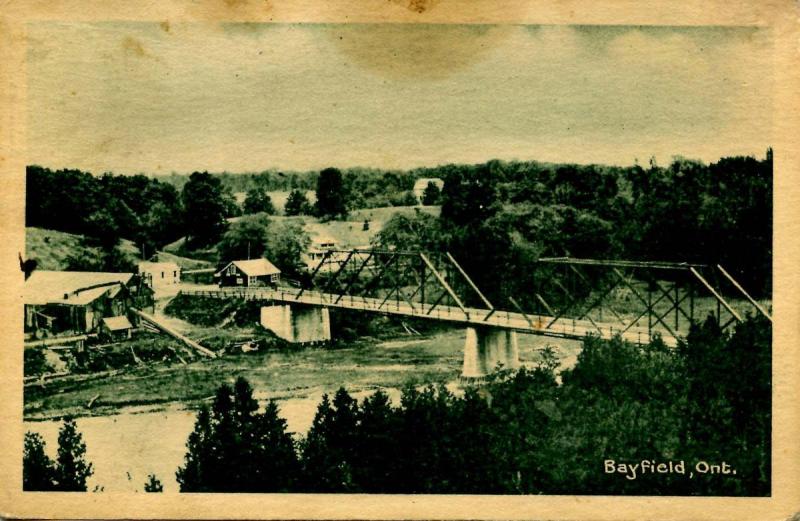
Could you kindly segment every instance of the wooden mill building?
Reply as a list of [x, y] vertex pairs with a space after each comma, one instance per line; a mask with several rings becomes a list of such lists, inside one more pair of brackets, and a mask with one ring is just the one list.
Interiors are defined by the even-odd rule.
[[[24, 288], [25, 328], [25, 338], [40, 338], [59, 335], [97, 333], [103, 328], [112, 328], [121, 334], [118, 329], [127, 323], [132, 328], [130, 308], [147, 309], [153, 307], [153, 291], [143, 283], [141, 278], [132, 273], [86, 272], [70, 271], [51, 271], [37, 270], [26, 280]], [[107, 318], [115, 319], [103, 322]]]

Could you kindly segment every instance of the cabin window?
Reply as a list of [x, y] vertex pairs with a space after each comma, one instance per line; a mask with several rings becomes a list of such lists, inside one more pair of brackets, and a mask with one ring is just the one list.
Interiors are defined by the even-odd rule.
[[272, 274], [270, 277], [270, 279], [272, 283], [276, 283], [278, 280], [278, 274]]
[[230, 275], [234, 275], [235, 273], [235, 267], [234, 265], [230, 265], [228, 268], [228, 274]]

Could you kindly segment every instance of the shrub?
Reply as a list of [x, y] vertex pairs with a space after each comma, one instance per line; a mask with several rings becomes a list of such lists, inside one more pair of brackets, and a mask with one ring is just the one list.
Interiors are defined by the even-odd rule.
[[46, 359], [43, 348], [26, 348], [24, 351], [24, 376], [31, 376], [40, 375], [52, 371], [52, 368]]
[[148, 493], [158, 493], [163, 492], [163, 487], [162, 483], [158, 480], [154, 474], [148, 474], [148, 481], [144, 485], [144, 491]]

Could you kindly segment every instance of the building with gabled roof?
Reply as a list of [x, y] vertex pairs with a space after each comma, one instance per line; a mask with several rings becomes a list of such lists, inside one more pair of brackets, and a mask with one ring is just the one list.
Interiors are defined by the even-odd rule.
[[120, 316], [106, 317], [102, 319], [100, 326], [100, 333], [113, 340], [127, 339], [131, 337], [131, 333], [134, 327], [133, 325], [127, 316]]
[[269, 286], [275, 286], [279, 283], [281, 271], [273, 264], [268, 260], [264, 258], [258, 259], [231, 261], [224, 265], [215, 275], [218, 280], [220, 286], [242, 286], [246, 287]]
[[97, 332], [106, 317], [127, 317], [131, 307], [152, 307], [152, 291], [141, 283], [141, 278], [132, 273], [124, 273], [35, 270], [25, 282], [23, 293], [25, 309], [25, 335], [39, 338], [60, 334], [81, 334]]
[[181, 270], [177, 263], [173, 262], [154, 262], [147, 261], [138, 263], [137, 270], [149, 286], [154, 289], [158, 289], [167, 286], [173, 286], [180, 283], [180, 278]]

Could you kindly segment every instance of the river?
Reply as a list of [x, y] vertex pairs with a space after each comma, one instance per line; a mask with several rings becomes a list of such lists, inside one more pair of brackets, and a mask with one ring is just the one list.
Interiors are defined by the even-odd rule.
[[[165, 410], [153, 411], [139, 411], [135, 408], [115, 415], [76, 418], [76, 424], [87, 446], [86, 459], [94, 465], [94, 474], [88, 479], [88, 490], [101, 490], [107, 492], [141, 492], [149, 474], [155, 474], [163, 484], [165, 493], [178, 493], [178, 485], [175, 478], [176, 471], [183, 463], [187, 438], [193, 429], [196, 413], [175, 405]], [[311, 425], [323, 393], [319, 392], [300, 398], [277, 400], [281, 417], [286, 419], [289, 432], [305, 434]], [[25, 430], [39, 433], [46, 442], [46, 449], [51, 458], [55, 458], [60, 421], [24, 421]], [[384, 389], [394, 404], [399, 403], [400, 393], [399, 389]], [[351, 395], [360, 400], [370, 392], [356, 392]]]

